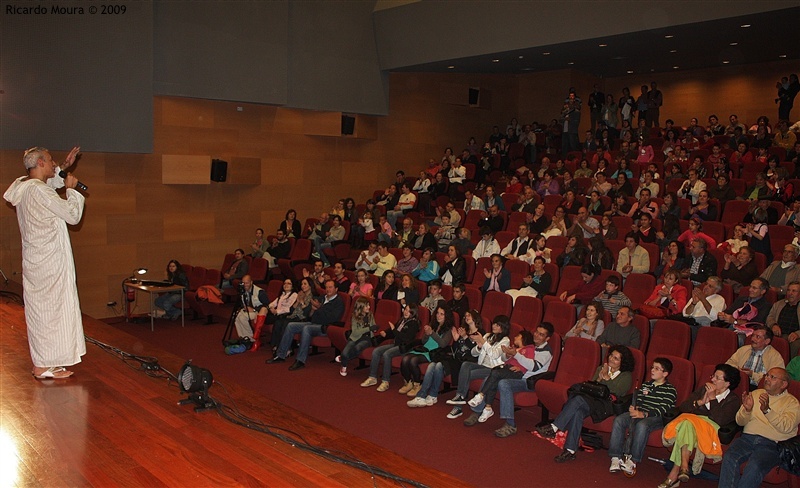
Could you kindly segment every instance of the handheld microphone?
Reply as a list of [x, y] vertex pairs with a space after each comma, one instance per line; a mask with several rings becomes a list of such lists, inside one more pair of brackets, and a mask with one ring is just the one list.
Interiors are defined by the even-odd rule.
[[[87, 191], [88, 187], [84, 184], [82, 182], [78, 181], [76, 185], [77, 188], [83, 191]], [[61, 178], [66, 179], [67, 175], [67, 174], [64, 170], [60, 170], [58, 174]]]

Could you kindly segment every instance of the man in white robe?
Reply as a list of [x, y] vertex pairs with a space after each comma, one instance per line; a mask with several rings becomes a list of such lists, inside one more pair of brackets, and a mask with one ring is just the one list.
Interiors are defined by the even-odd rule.
[[[22, 243], [23, 292], [27, 329], [34, 376], [41, 379], [49, 378], [56, 379], [66, 378], [74, 374], [63, 367], [79, 363], [86, 352], [71, 244], [67, 224], [76, 225], [81, 221], [85, 198], [75, 188], [78, 181], [71, 173], [64, 179], [57, 174], [72, 165], [80, 147], [73, 148], [60, 168], [46, 148], [35, 147], [26, 151], [23, 160], [28, 175], [15, 180], [4, 194], [4, 199], [16, 207]], [[54, 190], [67, 186], [65, 200]]]

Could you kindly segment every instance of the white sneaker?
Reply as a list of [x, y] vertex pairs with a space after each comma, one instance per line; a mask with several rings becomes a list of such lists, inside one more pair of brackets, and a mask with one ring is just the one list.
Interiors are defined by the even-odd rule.
[[347, 376], [347, 368], [345, 367], [341, 367], [339, 373], [342, 377]]
[[417, 407], [423, 407], [427, 406], [426, 403], [425, 399], [421, 397], [415, 397], [411, 400], [407, 402], [408, 407], [414, 408]]
[[610, 474], [611, 473], [617, 473], [621, 471], [620, 464], [620, 458], [616, 457], [612, 457], [611, 462], [609, 469]]
[[483, 402], [484, 396], [483, 394], [479, 392], [471, 399], [467, 402], [469, 406], [473, 407], [477, 407], [479, 405]]
[[630, 456], [625, 456], [623, 460], [620, 463], [620, 468], [626, 477], [631, 477], [635, 476], [636, 472], [637, 466]]
[[335, 362], [340, 363], [341, 363], [341, 355], [337, 355], [335, 358]]
[[478, 422], [481, 423], [485, 422], [491, 417], [495, 414], [494, 413], [491, 407], [487, 406], [486, 406], [481, 414], [478, 419]]
[[438, 401], [438, 397], [430, 396], [430, 395], [425, 398], [425, 405], [427, 406], [431, 406], [437, 403]]

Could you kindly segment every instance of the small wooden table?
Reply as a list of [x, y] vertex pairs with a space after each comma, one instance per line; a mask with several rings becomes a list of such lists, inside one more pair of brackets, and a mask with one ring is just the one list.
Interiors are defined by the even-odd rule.
[[[142, 284], [140, 281], [132, 281], [128, 279], [123, 282], [123, 290], [122, 303], [126, 303], [126, 292], [130, 289], [140, 292], [146, 292], [149, 296], [149, 313], [151, 325], [151, 331], [154, 331], [154, 295], [176, 291], [180, 291], [181, 299], [181, 324], [183, 328], [185, 324], [184, 305], [185, 307], [184, 298], [185, 287], [179, 285], [163, 286], [150, 286]], [[126, 322], [130, 320], [130, 312], [126, 305], [125, 312]]]

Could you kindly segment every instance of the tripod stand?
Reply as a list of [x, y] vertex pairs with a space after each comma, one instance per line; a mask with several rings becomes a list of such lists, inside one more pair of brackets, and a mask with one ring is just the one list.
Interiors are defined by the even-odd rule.
[[[235, 325], [236, 317], [241, 309], [247, 313], [248, 307], [248, 302], [252, 307], [252, 301], [249, 294], [247, 293], [242, 284], [239, 285], [238, 301], [234, 302], [234, 307], [231, 313], [226, 330], [222, 339], [223, 345], [230, 341]], [[254, 325], [253, 322], [248, 313], [248, 321], [252, 329]]]

